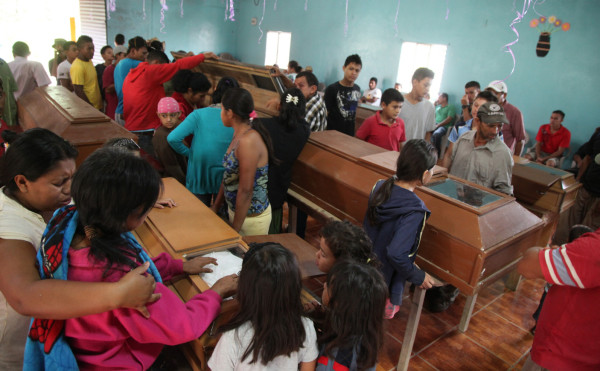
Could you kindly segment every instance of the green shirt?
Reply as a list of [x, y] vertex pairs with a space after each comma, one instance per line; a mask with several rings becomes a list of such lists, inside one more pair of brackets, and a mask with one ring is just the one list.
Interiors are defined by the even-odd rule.
[[436, 108], [436, 124], [438, 124], [445, 120], [448, 117], [452, 117], [452, 119], [449, 123], [444, 126], [447, 127], [447, 128], [454, 124], [455, 118], [456, 118], [456, 114], [454, 106], [450, 104], [449, 103], [446, 107], [438, 106]]

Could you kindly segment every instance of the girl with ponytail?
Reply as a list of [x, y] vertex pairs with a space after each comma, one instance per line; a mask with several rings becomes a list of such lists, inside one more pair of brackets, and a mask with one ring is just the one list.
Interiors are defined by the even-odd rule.
[[389, 289], [389, 298], [386, 304], [385, 318], [392, 318], [398, 311], [401, 304], [405, 280], [426, 289], [431, 288], [434, 282], [431, 276], [417, 267], [414, 263], [422, 232], [430, 212], [414, 192], [415, 187], [426, 184], [432, 178], [432, 171], [437, 159], [437, 152], [431, 144], [421, 139], [408, 140], [403, 147], [398, 158], [396, 174], [392, 177], [384, 181], [380, 181], [375, 185], [370, 197], [364, 224], [365, 229], [373, 243], [375, 252], [382, 264], [382, 272]]

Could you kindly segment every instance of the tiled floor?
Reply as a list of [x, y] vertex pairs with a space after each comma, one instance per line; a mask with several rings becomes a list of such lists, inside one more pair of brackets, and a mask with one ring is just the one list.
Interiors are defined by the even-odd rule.
[[[441, 313], [431, 313], [423, 309], [408, 370], [521, 370], [534, 338], [528, 330], [535, 324], [531, 316], [536, 309], [544, 287], [544, 280], [523, 280], [515, 292], [504, 289], [504, 281], [500, 280], [479, 292], [468, 329], [464, 334], [457, 329], [466, 299], [464, 295], [460, 294], [453, 305], [446, 311]], [[399, 356], [410, 307], [410, 298], [406, 295], [400, 312], [391, 320], [387, 320], [384, 345], [379, 356], [378, 371], [394, 370]], [[321, 224], [309, 217], [305, 240], [318, 247], [318, 234]], [[304, 282], [315, 294], [321, 295], [323, 277], [318, 277]]]

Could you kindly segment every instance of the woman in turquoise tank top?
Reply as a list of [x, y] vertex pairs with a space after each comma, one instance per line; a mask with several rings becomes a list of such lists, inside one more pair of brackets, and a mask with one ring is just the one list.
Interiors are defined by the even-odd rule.
[[227, 91], [222, 99], [222, 105], [221, 118], [224, 125], [234, 129], [234, 136], [224, 156], [223, 163], [225, 170], [219, 193], [212, 207], [213, 211], [218, 210], [223, 201], [227, 202], [230, 223], [235, 230], [243, 235], [258, 235], [267, 234], [271, 220], [271, 208], [267, 194], [268, 168], [270, 160], [275, 161], [271, 156], [271, 145], [269, 135], [260, 122], [251, 118], [254, 108], [252, 96], [247, 90], [240, 88], [232, 88]]

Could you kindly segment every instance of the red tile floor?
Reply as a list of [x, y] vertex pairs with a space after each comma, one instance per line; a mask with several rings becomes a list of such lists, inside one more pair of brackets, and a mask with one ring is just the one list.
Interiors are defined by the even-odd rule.
[[[535, 324], [531, 316], [536, 309], [544, 287], [544, 280], [523, 280], [516, 291], [505, 290], [503, 281], [499, 280], [479, 293], [468, 329], [464, 334], [457, 329], [465, 302], [465, 296], [460, 294], [453, 305], [446, 311], [441, 313], [432, 313], [423, 309], [408, 370], [520, 370], [526, 359], [534, 337], [528, 331]], [[410, 298], [406, 295], [401, 309], [394, 319], [386, 320], [384, 345], [379, 355], [378, 371], [394, 370], [398, 361], [410, 306]], [[322, 224], [309, 217], [306, 234], [306, 240], [317, 248], [319, 240], [318, 233]], [[317, 295], [321, 295], [323, 276], [306, 280], [305, 285]], [[287, 215], [283, 215], [285, 224]]]

